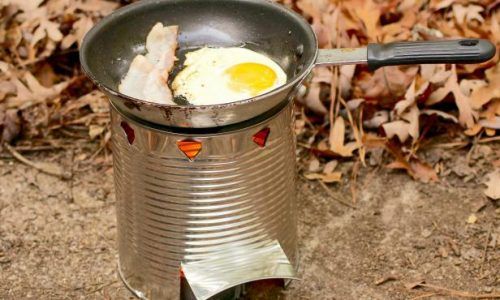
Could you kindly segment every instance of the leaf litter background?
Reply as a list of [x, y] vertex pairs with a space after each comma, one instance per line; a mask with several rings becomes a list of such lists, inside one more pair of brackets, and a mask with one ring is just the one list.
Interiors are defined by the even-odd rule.
[[[317, 181], [323, 186], [346, 180], [356, 181], [357, 175], [364, 166], [388, 169], [401, 169], [418, 182], [436, 182], [453, 173], [467, 182], [477, 175], [485, 177], [479, 180], [485, 183], [484, 194], [494, 201], [500, 198], [500, 162], [494, 146], [500, 139], [500, 71], [498, 54], [492, 61], [477, 65], [450, 65], [389, 67], [370, 73], [364, 66], [346, 66], [338, 68], [317, 68], [298, 97], [296, 131], [299, 137], [298, 154], [301, 160], [301, 174], [309, 180]], [[77, 0], [0, 0], [0, 149], [22, 162], [43, 172], [66, 178], [71, 175], [56, 163], [32, 161], [21, 153], [67, 148], [75, 145], [96, 151], [90, 155], [82, 153], [74, 157], [77, 166], [110, 166], [108, 103], [105, 98], [82, 73], [78, 61], [78, 48], [85, 33], [101, 18], [129, 1]], [[500, 1], [410, 0], [381, 1], [369, 0], [334, 1], [330, 0], [285, 0], [280, 2], [302, 13], [311, 23], [319, 38], [321, 48], [354, 47], [373, 42], [389, 42], [399, 40], [427, 40], [464, 37], [487, 38], [500, 47]], [[493, 158], [487, 172], [476, 173], [470, 166], [478, 155]], [[464, 148], [468, 154], [464, 157], [445, 157], [455, 165], [445, 164], [443, 151]], [[443, 244], [439, 249], [440, 256], [447, 257], [450, 251], [455, 252], [456, 246]], [[377, 285], [397, 279], [395, 274], [377, 280]], [[347, 207], [356, 204], [356, 190], [351, 189], [353, 203], [342, 201]], [[465, 220], [469, 225], [479, 222], [475, 213]], [[487, 240], [494, 244], [494, 235], [490, 230]], [[446, 295], [461, 296], [453, 292], [440, 290]], [[89, 140], [98, 145], [97, 150], [89, 146]], [[420, 281], [407, 289], [425, 285]]]
[[[296, 129], [301, 141], [300, 145], [307, 163], [306, 177], [312, 180], [318, 179], [328, 183], [339, 181], [343, 174], [335, 170], [337, 160], [354, 160], [364, 166], [381, 164], [388, 168], [404, 170], [415, 179], [426, 182], [437, 181], [443, 171], [437, 161], [427, 161], [418, 154], [429, 147], [462, 147], [498, 140], [497, 132], [500, 128], [500, 69], [497, 55], [492, 61], [476, 65], [427, 65], [383, 68], [371, 74], [364, 66], [343, 66], [339, 68], [316, 68], [311, 79], [298, 98], [299, 113]], [[72, 139], [98, 140], [103, 148], [92, 159], [103, 160], [102, 153], [107, 154], [110, 136], [109, 127], [108, 108], [105, 97], [83, 76], [78, 63], [78, 48], [85, 33], [100, 19], [128, 1], [80, 0], [1, 0], [0, 51], [0, 144], [8, 143], [23, 147], [44, 149], [61, 147]], [[411, 0], [378, 1], [370, 0], [336, 1], [324, 0], [284, 0], [284, 4], [302, 13], [311, 23], [318, 36], [321, 48], [355, 47], [374, 42], [386, 43], [401, 40], [430, 40], [461, 37], [486, 38], [500, 46], [500, 25], [499, 1]], [[497, 172], [490, 174], [491, 180], [500, 180]]]

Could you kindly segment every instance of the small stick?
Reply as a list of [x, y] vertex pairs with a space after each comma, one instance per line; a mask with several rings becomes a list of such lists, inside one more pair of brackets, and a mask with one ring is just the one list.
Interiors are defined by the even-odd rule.
[[25, 164], [44, 173], [55, 176], [65, 179], [67, 179], [71, 178], [71, 174], [68, 173], [61, 170], [57, 168], [51, 168], [44, 166], [43, 165], [39, 163], [33, 162], [29, 160], [23, 156], [18, 152], [10, 145], [6, 143], [4, 145], [6, 148], [14, 158]]
[[[433, 147], [440, 148], [462, 148], [470, 144], [470, 142], [452, 142], [454, 143], [449, 143], [437, 144]], [[478, 144], [481, 144], [493, 142], [500, 141], [500, 136], [498, 136], [494, 137], [484, 138], [477, 141]]]
[[428, 293], [409, 299], [411, 300], [415, 300], [419, 299], [428, 298], [438, 295], [438, 293], [437, 293], [431, 292], [433, 293]]
[[353, 209], [356, 209], [356, 207], [351, 204], [340, 199], [333, 193], [323, 181], [320, 180], [318, 181], [320, 184], [328, 194], [329, 196], [339, 203], [344, 205]]
[[118, 280], [114, 280], [114, 281], [109, 282], [98, 287], [88, 292], [87, 291], [87, 295], [93, 294], [100, 291], [105, 288], [114, 284], [118, 282]]
[[46, 146], [32, 146], [34, 147], [28, 146], [21, 146], [15, 147], [15, 150], [19, 152], [30, 152], [49, 151], [63, 149], [65, 148], [62, 146], [56, 146], [48, 145]]
[[466, 160], [467, 164], [470, 164], [471, 157], [473, 153], [476, 150], [478, 143], [479, 145], [478, 141], [481, 140], [481, 134], [477, 135], [479, 136], [474, 137], [472, 144], [472, 145], [466, 156]]
[[357, 203], [357, 189], [356, 191], [357, 180], [359, 169], [359, 167], [360, 161], [358, 160], [357, 159], [353, 167], [351, 177], [351, 186], [350, 186], [352, 197], [352, 202], [355, 206]]
[[486, 264], [487, 255], [488, 245], [492, 231], [493, 227], [493, 226], [492, 222], [489, 227], [489, 228], [486, 239], [484, 248], [482, 264], [481, 265], [480, 272], [481, 274], [483, 269], [485, 262]]
[[476, 294], [469, 292], [450, 289], [444, 287], [436, 286], [436, 285], [421, 283], [423, 284], [419, 284], [419, 286], [428, 288], [433, 289], [440, 292], [438, 293], [440, 294], [444, 293], [447, 295], [454, 297], [468, 298], [477, 299], [493, 299], [500, 298], [500, 293], [480, 294]]

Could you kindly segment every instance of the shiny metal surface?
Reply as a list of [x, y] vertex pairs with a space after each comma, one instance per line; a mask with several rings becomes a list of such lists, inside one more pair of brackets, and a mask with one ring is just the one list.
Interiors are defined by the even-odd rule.
[[320, 49], [318, 55], [316, 62], [316, 66], [334, 66], [339, 65], [362, 64], [368, 64], [368, 48], [341, 48], [339, 49]]
[[[267, 247], [275, 241], [279, 242], [289, 261], [296, 267], [297, 255], [295, 175], [295, 141], [293, 126], [292, 101], [287, 106], [273, 117], [257, 124], [237, 130], [213, 135], [186, 136], [146, 127], [124, 117], [113, 106], [112, 121], [115, 183], [116, 187], [119, 255], [121, 275], [126, 284], [139, 296], [146, 299], [179, 299], [179, 270], [182, 262], [187, 264], [217, 257], [217, 253], [230, 249], [242, 249]], [[188, 138], [202, 142], [203, 148], [198, 157], [192, 162], [177, 148], [176, 142]], [[252, 136], [267, 126], [271, 132], [265, 148], [261, 148], [252, 141]], [[133, 131], [133, 144], [129, 143], [121, 122], [126, 122]]]
[[270, 279], [296, 279], [296, 271], [294, 265], [291, 263], [278, 242], [274, 241], [263, 247], [245, 246], [231, 247], [214, 254], [209, 258], [204, 260], [187, 263], [182, 263], [182, 271], [188, 281], [193, 292], [197, 299], [202, 300], [206, 300], [230, 288], [252, 281], [256, 281]]

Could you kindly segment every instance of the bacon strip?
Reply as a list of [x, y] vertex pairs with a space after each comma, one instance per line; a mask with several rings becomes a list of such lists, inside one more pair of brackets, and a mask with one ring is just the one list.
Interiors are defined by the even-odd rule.
[[174, 26], [164, 27], [162, 23], [157, 23], [148, 35], [146, 42], [146, 48], [148, 52], [146, 56], [138, 55], [133, 61], [127, 74], [122, 81], [118, 88], [120, 92], [129, 96], [143, 100], [168, 105], [175, 105], [171, 91], [167, 84], [169, 73], [172, 69], [176, 60], [175, 52], [177, 48], [178, 26]]

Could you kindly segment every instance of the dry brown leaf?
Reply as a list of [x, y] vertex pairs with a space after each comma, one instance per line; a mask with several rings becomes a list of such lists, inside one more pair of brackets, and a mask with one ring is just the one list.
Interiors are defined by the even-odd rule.
[[420, 111], [420, 114], [431, 115], [437, 115], [445, 119], [453, 121], [454, 123], [458, 123], [458, 119], [454, 116], [450, 114], [446, 113], [442, 111], [429, 109], [425, 109]]
[[457, 106], [459, 110], [459, 120], [460, 124], [467, 128], [471, 128], [475, 125], [475, 121], [478, 116], [477, 112], [472, 109], [471, 102], [469, 98], [463, 94], [458, 82], [458, 78], [456, 72], [456, 68], [454, 64], [452, 67], [452, 75], [448, 79], [444, 87], [441, 88], [432, 93], [429, 98], [426, 102], [426, 105], [432, 105], [441, 102], [448, 94], [453, 93], [455, 100]]
[[299, 9], [307, 16], [311, 17], [314, 19], [320, 20], [321, 18], [322, 12], [326, 10], [328, 3], [328, 1], [322, 0], [299, 0], [296, 4]]
[[119, 6], [119, 4], [115, 2], [108, 1], [102, 0], [87, 0], [83, 1], [79, 0], [73, 5], [73, 9], [79, 9], [83, 11], [89, 12], [93, 12], [98, 13], [102, 16], [108, 15], [109, 14]]
[[479, 121], [479, 125], [480, 125], [484, 128], [492, 129], [496, 130], [500, 130], [500, 116], [497, 116], [490, 119], [481, 120]]
[[490, 30], [491, 34], [490, 35], [490, 40], [496, 44], [498, 45], [500, 42], [500, 13], [495, 12], [493, 13], [492, 13]]
[[418, 67], [409, 67], [403, 72], [400, 67], [394, 66], [379, 69], [372, 75], [363, 74], [366, 76], [358, 81], [359, 87], [362, 91], [362, 97], [369, 98], [381, 98], [390, 96], [397, 97], [404, 94], [411, 83], [414, 79], [416, 74], [418, 71]]
[[485, 132], [488, 137], [492, 137], [496, 135], [496, 130], [491, 128], [485, 128]]
[[389, 112], [384, 110], [379, 110], [381, 111], [377, 111], [371, 119], [363, 121], [363, 125], [367, 128], [372, 129], [376, 129], [380, 127], [383, 124], [387, 123], [389, 120]]
[[312, 82], [317, 83], [325, 83], [329, 84], [331, 82], [333, 75], [333, 74], [330, 68], [328, 67], [317, 67], [313, 69], [314, 78], [313, 76]]
[[309, 162], [308, 171], [311, 172], [318, 172], [320, 169], [320, 163], [318, 159], [314, 158]]
[[321, 88], [320, 84], [316, 83], [312, 83], [309, 88], [308, 94], [307, 95], [304, 100], [307, 107], [316, 113], [321, 115], [325, 115], [329, 112], [328, 111], [322, 102], [320, 98]]
[[443, 69], [445, 69], [445, 65], [435, 64], [423, 64], [421, 65], [420, 66], [420, 73], [422, 80], [426, 81], [430, 81], [434, 74], [438, 72], [438, 68]]
[[459, 24], [462, 24], [471, 22], [472, 20], [476, 20], [480, 22], [480, 23], [484, 22], [484, 18], [481, 16], [480, 12], [484, 11], [484, 8], [480, 6], [474, 5], [463, 6], [459, 4], [454, 4], [452, 7], [455, 18]]
[[330, 149], [331, 151], [340, 155], [344, 157], [349, 157], [353, 156], [353, 151], [357, 149], [356, 144], [345, 144], [345, 121], [340, 115], [335, 121], [333, 128], [331, 129], [330, 138]]
[[6, 96], [10, 94], [14, 94], [16, 91], [16, 87], [12, 82], [8, 81], [0, 81], [0, 101], [4, 99], [5, 99]]
[[3, 112], [1, 105], [0, 108], [0, 145], [4, 143], [4, 142], [9, 143], [20, 134], [21, 128], [21, 121], [18, 115], [17, 110], [9, 109]]
[[498, 98], [500, 99], [500, 66], [498, 63], [496, 66], [485, 71], [486, 77], [488, 81], [488, 85], [474, 89], [470, 97], [471, 99], [471, 104], [474, 109], [479, 109], [493, 99]]
[[12, 5], [16, 6], [23, 11], [27, 12], [32, 11], [39, 7], [39, 5], [45, 0], [8, 0], [6, 4], [10, 3]]
[[353, 10], [360, 20], [364, 23], [366, 31], [367, 37], [373, 41], [377, 41], [377, 38], [380, 32], [380, 26], [379, 22], [381, 14], [381, 7], [376, 3], [372, 0], [365, 0], [361, 1], [357, 0], [352, 0], [345, 3], [346, 6]]
[[103, 126], [94, 125], [90, 125], [89, 128], [89, 136], [91, 140], [93, 140], [97, 137], [101, 135], [105, 130], [106, 128]]
[[464, 131], [464, 133], [468, 136], [475, 136], [481, 132], [483, 128], [481, 125], [477, 124], [471, 128]]
[[333, 173], [338, 165], [338, 161], [334, 160], [331, 160], [333, 161], [328, 162], [325, 166], [323, 170], [324, 175], [325, 174], [329, 174]]
[[390, 139], [396, 136], [397, 136], [400, 141], [404, 143], [409, 137], [410, 135], [411, 125], [407, 122], [401, 120], [397, 120], [397, 121], [390, 122], [382, 125], [382, 126], [387, 137]]
[[437, 71], [429, 80], [430, 83], [436, 84], [440, 84], [446, 81], [451, 75], [451, 71], [447, 71], [446, 69], [438, 69], [438, 73]]
[[43, 87], [38, 81], [30, 72], [25, 72], [24, 78], [26, 85], [16, 78], [14, 78], [12, 82], [16, 87], [16, 97], [11, 98], [7, 100], [7, 104], [9, 108], [15, 108], [24, 109], [29, 107], [37, 103], [40, 103], [48, 99], [51, 99], [59, 95], [68, 85], [69, 81], [62, 82], [53, 86], [49, 88]]
[[340, 91], [341, 95], [344, 99], [348, 97], [352, 87], [351, 83], [355, 73], [356, 67], [356, 65], [346, 65], [340, 67], [340, 83], [339, 81]]
[[340, 182], [342, 178], [342, 173], [340, 172], [332, 172], [334, 173], [326, 174], [320, 174], [316, 173], [308, 174], [305, 175], [306, 179], [311, 180], [320, 180], [326, 183], [331, 183]]
[[487, 175], [487, 183], [486, 181], [487, 188], [485, 191], [485, 195], [494, 200], [499, 200], [500, 198], [500, 169], [496, 169], [495, 171]]
[[456, 0], [431, 0], [430, 7], [434, 9], [435, 10], [439, 10], [450, 7]]
[[394, 169], [403, 169], [407, 171], [414, 179], [424, 182], [424, 183], [435, 182], [439, 181], [436, 171], [430, 166], [417, 160], [416, 160], [409, 162], [396, 161], [386, 166], [387, 168]]
[[73, 24], [73, 31], [72, 33], [67, 35], [62, 41], [61, 46], [62, 49], [67, 49], [72, 46], [75, 42], [80, 46], [86, 33], [93, 27], [94, 23], [90, 17], [83, 16], [83, 17]]
[[416, 81], [414, 80], [408, 89], [405, 95], [405, 99], [396, 103], [395, 107], [395, 111], [398, 116], [400, 116], [405, 113], [408, 108], [414, 104], [415, 104], [415, 100], [416, 94], [415, 87]]
[[409, 133], [412, 137], [414, 141], [417, 141], [420, 135], [420, 120], [419, 122], [420, 111], [417, 106], [418, 105], [414, 104], [407, 113], [401, 116], [401, 118], [409, 122], [410, 126], [410, 130]]
[[[405, 100], [399, 101], [396, 105], [394, 111], [395, 115], [402, 120], [396, 120], [392, 122], [384, 124], [382, 126], [388, 138], [398, 137], [400, 141], [404, 143], [410, 135], [415, 140], [417, 140], [419, 136], [419, 119], [420, 113], [415, 101], [416, 94], [415, 87], [416, 82], [414, 80], [408, 89], [405, 96]], [[422, 91], [417, 92], [422, 94]]]
[[63, 35], [59, 29], [59, 24], [46, 20], [42, 20], [40, 26], [40, 28], [42, 28], [47, 32], [47, 36], [52, 40], [55, 42], [59, 42], [63, 39]]
[[460, 83], [460, 88], [463, 94], [467, 96], [470, 96], [472, 92], [488, 85], [486, 81], [485, 80], [471, 79], [473, 80], [462, 79]]

